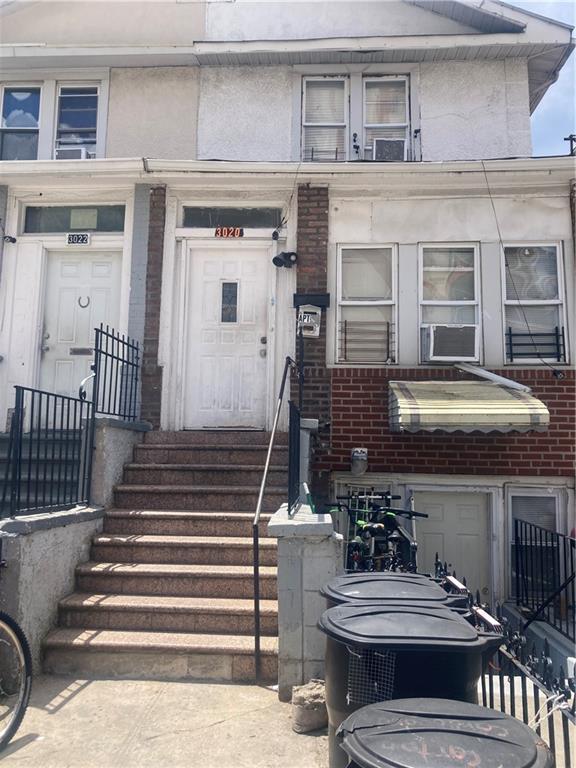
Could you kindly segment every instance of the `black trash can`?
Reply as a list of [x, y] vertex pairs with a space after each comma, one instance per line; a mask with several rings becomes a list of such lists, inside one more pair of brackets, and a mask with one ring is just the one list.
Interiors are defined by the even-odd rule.
[[326, 698], [329, 720], [329, 747], [331, 768], [342, 768], [347, 764], [336, 751], [335, 730], [348, 715], [367, 704], [407, 697], [439, 697], [476, 703], [478, 682], [482, 671], [484, 657], [490, 657], [502, 642], [500, 634], [479, 631], [456, 612], [446, 607], [407, 606], [385, 603], [363, 604], [349, 603], [327, 609], [320, 618], [319, 627], [327, 636], [325, 664]]
[[416, 602], [429, 602], [431, 606], [444, 606], [465, 609], [468, 605], [468, 595], [449, 595], [437, 581], [425, 575], [396, 572], [363, 572], [352, 573], [334, 578], [320, 591], [326, 599], [328, 608], [344, 603], [355, 602], [365, 602], [394, 601], [406, 605]]
[[483, 768], [554, 768], [555, 761], [548, 747], [536, 733], [519, 720], [500, 712], [471, 704], [442, 699], [403, 699], [367, 706], [355, 712], [340, 725], [337, 738], [339, 749], [349, 761], [343, 764], [349, 768], [460, 768], [467, 766], [477, 766]]

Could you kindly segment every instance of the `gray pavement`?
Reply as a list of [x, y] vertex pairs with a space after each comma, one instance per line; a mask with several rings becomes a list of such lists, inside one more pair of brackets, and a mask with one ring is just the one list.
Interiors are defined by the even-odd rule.
[[65, 677], [43, 676], [34, 680], [31, 702], [21, 727], [2, 757], [2, 767], [29, 766], [36, 768], [129, 768], [153, 766], [157, 768], [215, 768], [327, 768], [327, 737], [324, 732], [308, 735], [298, 735], [291, 730], [290, 705], [280, 703], [275, 690], [241, 685], [119, 680], [83, 681]]

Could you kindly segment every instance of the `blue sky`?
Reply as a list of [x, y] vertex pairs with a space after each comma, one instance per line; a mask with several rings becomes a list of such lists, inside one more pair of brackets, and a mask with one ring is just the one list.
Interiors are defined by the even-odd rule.
[[[574, 51], [562, 70], [558, 81], [549, 89], [532, 116], [533, 155], [558, 155], [567, 154], [568, 142], [563, 141], [564, 137], [576, 132], [576, 51]], [[512, 5], [576, 26], [576, 0], [508, 0]]]

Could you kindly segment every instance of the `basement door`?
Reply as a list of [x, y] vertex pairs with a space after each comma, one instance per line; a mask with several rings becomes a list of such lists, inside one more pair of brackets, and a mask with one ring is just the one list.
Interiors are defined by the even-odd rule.
[[490, 509], [490, 495], [485, 493], [437, 492], [414, 492], [415, 510], [428, 513], [429, 519], [416, 518], [416, 535], [418, 543], [418, 562], [419, 570], [433, 573], [435, 556], [437, 551], [442, 562], [447, 561], [459, 579], [466, 578], [467, 586], [474, 592], [479, 589], [483, 601], [491, 601]]
[[91, 372], [90, 368], [93, 361], [94, 328], [102, 323], [118, 328], [120, 292], [121, 252], [70, 252], [62, 253], [52, 252], [48, 253], [44, 323], [41, 352], [40, 386], [44, 390], [77, 397], [80, 383]]
[[190, 278], [188, 312], [188, 327], [184, 422], [184, 429], [215, 428], [264, 428], [266, 419], [267, 367], [267, 331], [268, 321], [267, 302], [268, 250], [231, 245], [223, 248], [191, 248], [190, 253]]

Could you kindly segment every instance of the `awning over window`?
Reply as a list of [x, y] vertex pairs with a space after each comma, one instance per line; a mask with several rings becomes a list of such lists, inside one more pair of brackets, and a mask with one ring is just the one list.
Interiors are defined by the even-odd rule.
[[397, 432], [437, 431], [442, 432], [512, 432], [545, 431], [549, 424], [549, 413], [545, 404], [528, 393], [489, 382], [461, 381], [457, 382], [420, 381], [416, 382], [390, 382], [390, 400], [389, 417], [391, 430]]

